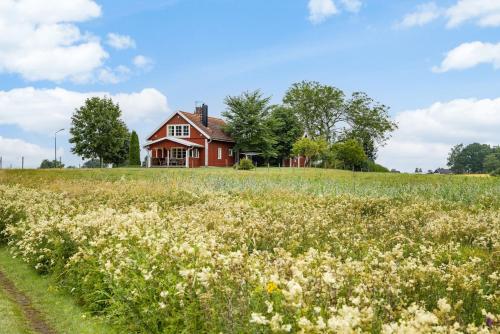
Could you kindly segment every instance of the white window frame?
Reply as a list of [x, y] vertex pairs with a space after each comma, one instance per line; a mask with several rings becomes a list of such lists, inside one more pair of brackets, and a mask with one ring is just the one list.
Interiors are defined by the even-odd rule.
[[233, 150], [234, 149], [230, 148], [228, 153], [229, 157], [232, 157], [233, 155]]
[[217, 154], [217, 158], [218, 160], [222, 160], [222, 147], [218, 147]]
[[[172, 147], [170, 150], [170, 159], [185, 159], [186, 157], [186, 152], [187, 150], [183, 147]], [[179, 155], [178, 152], [184, 152]]]
[[189, 124], [173, 124], [167, 126], [167, 136], [181, 138], [189, 138], [190, 136], [190, 128]]
[[192, 149], [191, 150], [191, 157], [194, 158], [199, 158], [199, 150], [198, 148], [194, 148]]

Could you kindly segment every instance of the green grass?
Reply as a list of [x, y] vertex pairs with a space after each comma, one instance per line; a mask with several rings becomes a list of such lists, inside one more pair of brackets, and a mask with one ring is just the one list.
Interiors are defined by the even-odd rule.
[[[31, 298], [34, 307], [44, 315], [47, 322], [60, 334], [97, 334], [118, 333], [118, 331], [108, 325], [102, 320], [94, 316], [92, 317], [85, 313], [80, 307], [76, 305], [73, 298], [66, 293], [62, 291], [55, 285], [50, 277], [39, 275], [27, 265], [17, 259], [13, 258], [5, 247], [0, 248], [0, 269], [9, 278], [15, 282], [17, 288]], [[6, 298], [0, 292], [0, 333], [7, 333], [11, 334], [24, 333], [30, 333], [27, 329], [20, 309]], [[5, 328], [10, 330], [3, 330]]]
[[0, 184], [20, 184], [24, 186], [61, 191], [72, 185], [80, 187], [92, 187], [97, 182], [121, 182], [125, 181], [152, 182], [157, 185], [173, 184], [184, 187], [188, 190], [196, 190], [199, 186], [219, 191], [234, 193], [299, 193], [307, 195], [333, 196], [344, 194], [368, 197], [378, 197], [383, 196], [392, 198], [441, 200], [468, 205], [483, 202], [500, 208], [500, 178], [487, 176], [477, 177], [462, 175], [424, 175], [381, 173], [355, 173], [347, 171], [304, 168], [261, 168], [251, 171], [237, 171], [230, 168], [168, 169], [119, 168], [115, 169], [34, 170], [0, 170]]
[[21, 309], [6, 296], [4, 292], [0, 289], [0, 333], [19, 334], [30, 334], [32, 333], [29, 329], [23, 316]]

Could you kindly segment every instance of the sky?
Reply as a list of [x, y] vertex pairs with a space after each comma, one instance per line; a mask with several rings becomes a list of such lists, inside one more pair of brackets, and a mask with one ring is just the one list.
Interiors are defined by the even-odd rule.
[[119, 103], [128, 127], [137, 131], [142, 142], [174, 110], [192, 111], [199, 100], [209, 105], [209, 115], [218, 116], [225, 110], [224, 97], [259, 88], [274, 103], [280, 103], [287, 89], [295, 82], [311, 80], [338, 87], [348, 95], [359, 90], [391, 108], [389, 113], [399, 126], [385, 146], [380, 148], [378, 162], [390, 168], [411, 172], [417, 167], [426, 170], [445, 166], [449, 149], [456, 144], [477, 142], [500, 145], [500, 0], [385, 1], [381, 0], [68, 0], [0, 0], [0, 153], [4, 167], [20, 168], [23, 155], [26, 167], [37, 167], [43, 159], [54, 158], [54, 132], [60, 129], [57, 154], [66, 165], [78, 166], [83, 160], [72, 154], [69, 131], [72, 113], [90, 96], [108, 96]]

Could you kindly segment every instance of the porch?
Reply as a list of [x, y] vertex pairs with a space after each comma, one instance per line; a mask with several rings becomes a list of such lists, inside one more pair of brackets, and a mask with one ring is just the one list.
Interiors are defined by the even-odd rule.
[[146, 145], [149, 151], [149, 162], [148, 166], [154, 168], [189, 168], [198, 167], [201, 165], [200, 156], [200, 150], [203, 150], [203, 146], [183, 139], [168, 137]]

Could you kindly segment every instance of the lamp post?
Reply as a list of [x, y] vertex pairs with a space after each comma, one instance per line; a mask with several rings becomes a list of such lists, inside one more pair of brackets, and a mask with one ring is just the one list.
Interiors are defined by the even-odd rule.
[[55, 132], [54, 137], [54, 168], [56, 168], [57, 164], [57, 141], [56, 136], [58, 132], [64, 131], [64, 128], [61, 129]]

